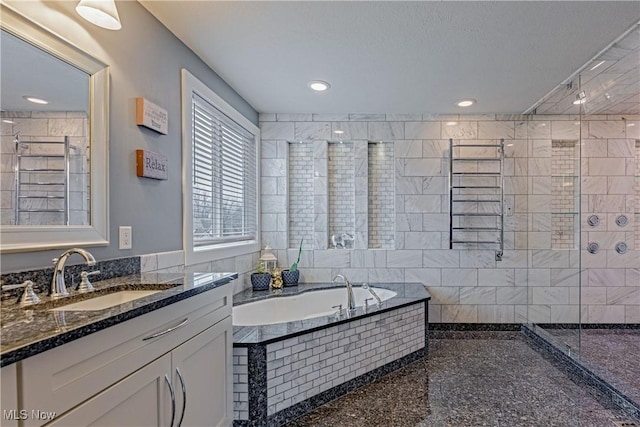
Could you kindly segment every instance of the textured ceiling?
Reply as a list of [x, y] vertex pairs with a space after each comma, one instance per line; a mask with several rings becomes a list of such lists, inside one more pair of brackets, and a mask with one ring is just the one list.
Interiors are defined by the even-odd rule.
[[[426, 113], [460, 113], [455, 100], [470, 97], [478, 99], [476, 106], [465, 109], [464, 113], [521, 113], [532, 106], [640, 19], [640, 3], [611, 1], [591, 2], [394, 2], [148, 1], [140, 0], [142, 4], [260, 112], [341, 113], [349, 112]], [[314, 78], [329, 81], [333, 87], [325, 93], [311, 93], [306, 83]], [[126, 16], [121, 16], [123, 25], [127, 25]]]
[[[88, 111], [89, 95], [89, 75], [74, 67], [8, 33], [0, 31], [0, 66], [1, 86], [0, 109], [8, 111]], [[39, 105], [26, 101], [22, 96], [34, 96], [49, 101], [48, 105]]]

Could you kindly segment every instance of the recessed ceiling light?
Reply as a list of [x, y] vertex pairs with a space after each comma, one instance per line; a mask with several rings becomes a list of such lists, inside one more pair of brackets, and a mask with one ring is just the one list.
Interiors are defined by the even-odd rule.
[[320, 92], [328, 90], [331, 86], [329, 83], [321, 80], [313, 80], [308, 83], [309, 87], [315, 91], [319, 91]]
[[334, 133], [340, 135], [344, 134], [344, 131], [340, 130], [335, 130]]
[[590, 71], [592, 71], [599, 67], [600, 66], [606, 61], [603, 60], [599, 62], [590, 69]]
[[632, 127], [635, 126], [635, 123], [631, 123], [627, 124], [628, 127]]
[[447, 126], [453, 126], [457, 125], [457, 122], [453, 121], [449, 121], [451, 122], [447, 122], [446, 125]]
[[40, 104], [44, 105], [49, 103], [48, 101], [38, 98], [31, 96], [23, 96], [24, 99], [28, 101], [33, 103]]
[[575, 99], [577, 100], [573, 101], [573, 104], [576, 105], [584, 104], [586, 101], [586, 99]]
[[460, 107], [468, 107], [475, 104], [477, 101], [474, 99], [465, 99], [458, 101], [457, 104]]
[[3, 119], [3, 122], [8, 124], [12, 124], [15, 123], [11, 120]]

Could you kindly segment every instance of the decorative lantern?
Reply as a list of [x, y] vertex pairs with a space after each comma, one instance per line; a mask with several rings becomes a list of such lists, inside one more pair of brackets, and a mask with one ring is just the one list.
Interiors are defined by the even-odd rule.
[[259, 262], [262, 264], [265, 271], [266, 272], [272, 273], [277, 266], [277, 260], [276, 256], [272, 253], [272, 249], [268, 244], [263, 250], [259, 259]]

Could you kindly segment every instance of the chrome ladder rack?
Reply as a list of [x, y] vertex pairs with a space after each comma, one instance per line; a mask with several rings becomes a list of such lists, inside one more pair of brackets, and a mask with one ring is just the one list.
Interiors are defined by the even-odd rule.
[[450, 214], [449, 229], [449, 249], [456, 247], [491, 248], [495, 248], [495, 260], [501, 261], [504, 251], [504, 138], [495, 144], [456, 143], [450, 138], [449, 143], [449, 210]]
[[[65, 136], [63, 141], [20, 141], [17, 134], [15, 141], [16, 149], [15, 178], [15, 225], [21, 225], [21, 213], [61, 213], [63, 217], [61, 225], [69, 225], [69, 137]], [[33, 145], [37, 146], [56, 145], [62, 146], [62, 150], [54, 151], [45, 149], [39, 150], [31, 150]], [[29, 146], [29, 152], [25, 154], [19, 148], [23, 146]]]

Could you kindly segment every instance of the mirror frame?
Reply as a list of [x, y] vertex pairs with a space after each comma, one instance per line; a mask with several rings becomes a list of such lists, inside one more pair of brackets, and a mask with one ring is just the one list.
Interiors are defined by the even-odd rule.
[[66, 62], [90, 75], [89, 124], [90, 168], [90, 226], [2, 226], [0, 230], [0, 253], [41, 251], [51, 249], [76, 246], [104, 246], [109, 244], [109, 214], [108, 161], [109, 94], [109, 66], [86, 53], [61, 37], [12, 9], [5, 4], [0, 3], [0, 28], [32, 45], [37, 47], [59, 59]]

